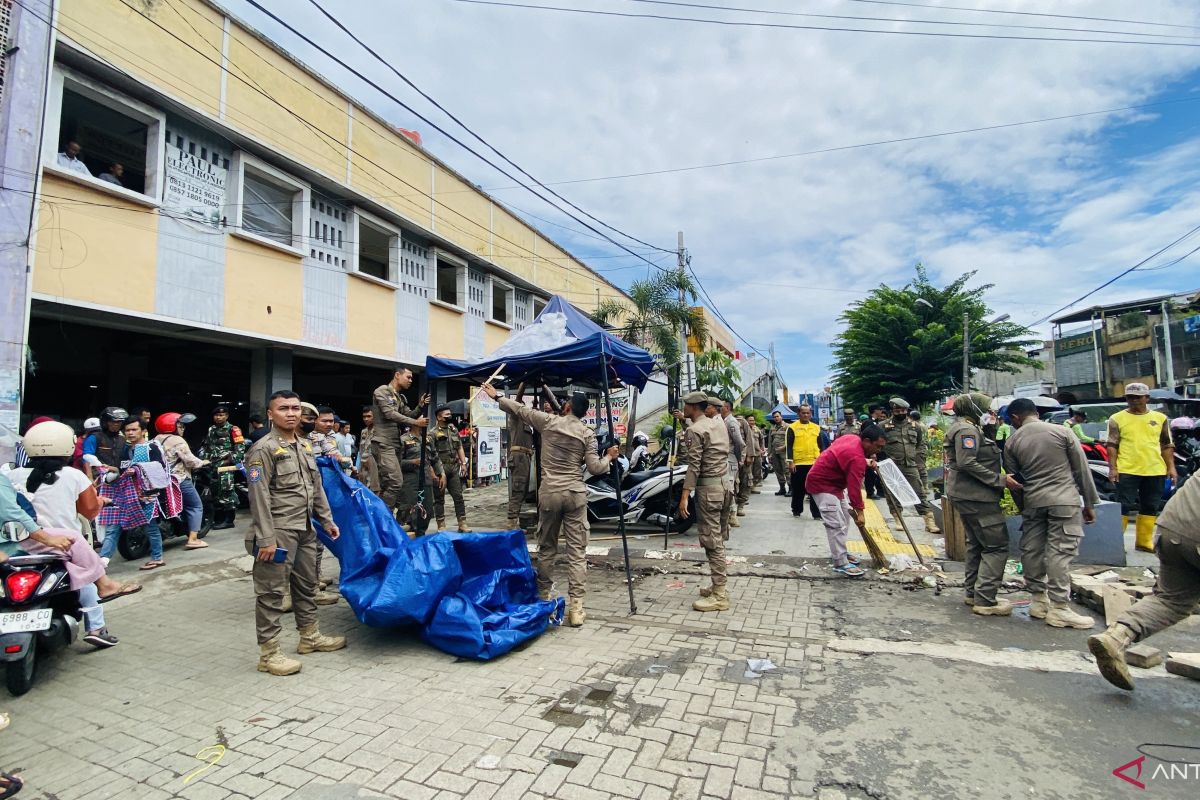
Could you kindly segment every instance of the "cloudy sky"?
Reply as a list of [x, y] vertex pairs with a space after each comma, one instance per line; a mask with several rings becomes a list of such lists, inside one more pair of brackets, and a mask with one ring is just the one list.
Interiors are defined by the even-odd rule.
[[[529, 9], [446, 0], [322, 1], [324, 6], [409, 78], [537, 178], [608, 224], [668, 250], [682, 229], [695, 271], [737, 334], [762, 351], [772, 342], [792, 390], [818, 390], [827, 380], [839, 313], [877, 284], [904, 285], [922, 261], [938, 283], [977, 269], [976, 282], [996, 284], [987, 297], [993, 310], [1030, 325], [1200, 225], [1200, 4], [1186, 0], [960, 0], [901, 3], [854, 0], [695, 0], [694, 4], [615, 0], [512, 0], [532, 5], [757, 23], [954, 34], [933, 36], [727, 25]], [[604, 241], [482, 163], [240, 0], [224, 0], [229, 8], [398, 125], [420, 130], [428, 148], [490, 191], [621, 286], [646, 275], [649, 266]], [[451, 122], [300, 0], [257, 0], [448, 130]], [[1200, 288], [1200, 253], [1171, 267], [1134, 272], [1081, 305]], [[820, 150], [1100, 111], [1071, 119], [815, 154]], [[602, 180], [588, 179], [805, 153], [752, 163]], [[1135, 40], [1141, 44], [1032, 41], [978, 36]], [[1159, 266], [1200, 244], [1199, 235], [1146, 265]], [[622, 240], [668, 267], [673, 258]], [[726, 5], [759, 11], [706, 11], [694, 5]], [[1039, 12], [1022, 16], [943, 7]]]

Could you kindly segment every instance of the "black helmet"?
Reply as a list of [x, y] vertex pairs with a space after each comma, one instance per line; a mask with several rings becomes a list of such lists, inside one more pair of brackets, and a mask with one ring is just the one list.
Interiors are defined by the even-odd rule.
[[636, 444], [645, 445], [649, 445], [649, 438], [643, 431], [638, 431], [634, 434], [633, 441]]
[[668, 440], [674, 437], [675, 433], [673, 426], [664, 426], [660, 429], [659, 436], [660, 440]]
[[130, 416], [124, 408], [116, 406], [105, 407], [100, 415], [102, 425], [111, 422], [122, 422]]

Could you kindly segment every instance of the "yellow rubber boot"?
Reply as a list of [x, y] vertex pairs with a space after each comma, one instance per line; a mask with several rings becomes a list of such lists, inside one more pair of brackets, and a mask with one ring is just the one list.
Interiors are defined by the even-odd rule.
[[1136, 550], [1147, 552], [1154, 552], [1154, 531], [1157, 517], [1139, 514], [1136, 518], [1136, 535], [1135, 533]]

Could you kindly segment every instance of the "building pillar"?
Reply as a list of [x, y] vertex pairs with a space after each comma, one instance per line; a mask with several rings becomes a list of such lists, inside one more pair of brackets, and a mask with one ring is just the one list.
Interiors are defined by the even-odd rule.
[[275, 347], [265, 347], [252, 350], [251, 368], [249, 412], [265, 415], [267, 400], [274, 391], [292, 388], [293, 376], [293, 354], [291, 350]]

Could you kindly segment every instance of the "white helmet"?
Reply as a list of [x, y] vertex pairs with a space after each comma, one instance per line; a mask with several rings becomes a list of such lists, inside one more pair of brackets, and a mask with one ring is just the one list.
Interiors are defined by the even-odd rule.
[[30, 428], [23, 437], [22, 444], [27, 454], [31, 457], [61, 457], [68, 458], [74, 455], [76, 439], [75, 433], [68, 425], [55, 421], [46, 421], [38, 424]]

